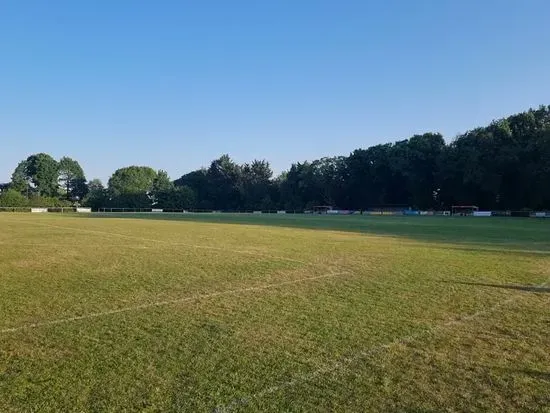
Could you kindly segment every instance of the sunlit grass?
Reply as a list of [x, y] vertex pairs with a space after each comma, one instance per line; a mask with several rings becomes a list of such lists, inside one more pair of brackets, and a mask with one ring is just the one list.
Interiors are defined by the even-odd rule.
[[[542, 410], [550, 403], [550, 325], [548, 321], [550, 294], [544, 284], [550, 276], [550, 229], [547, 222], [489, 220], [480, 222], [423, 218], [307, 217], [248, 218], [218, 217], [179, 220], [119, 219], [1, 214], [0, 223], [0, 411], [433, 411]], [[501, 231], [501, 243], [491, 241]]]

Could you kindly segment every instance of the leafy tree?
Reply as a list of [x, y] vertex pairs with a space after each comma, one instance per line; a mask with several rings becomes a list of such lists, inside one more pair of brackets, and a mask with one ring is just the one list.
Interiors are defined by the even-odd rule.
[[268, 162], [264, 160], [255, 160], [250, 164], [244, 164], [241, 169], [241, 191], [242, 207], [247, 210], [271, 209], [273, 205], [271, 197], [271, 188], [272, 184], [271, 180], [273, 173]]
[[143, 208], [149, 208], [152, 204], [152, 195], [153, 183], [158, 173], [150, 167], [142, 166], [130, 166], [116, 170], [109, 180], [108, 184], [108, 188], [110, 199], [110, 205], [116, 207]]
[[39, 195], [44, 196], [54, 197], [58, 195], [58, 162], [49, 155], [44, 153], [39, 153], [28, 157], [26, 161], [26, 175], [31, 181]]
[[67, 198], [68, 199], [74, 199], [76, 198], [81, 199], [86, 195], [87, 187], [84, 173], [80, 165], [77, 161], [67, 157], [62, 157], [59, 162], [59, 175], [58, 180], [61, 187]]
[[313, 181], [311, 185], [313, 186], [315, 195], [314, 203], [321, 205], [338, 205], [341, 207], [347, 207], [349, 203], [347, 198], [346, 189], [346, 182], [347, 170], [344, 157], [325, 157], [311, 163], [311, 167], [313, 172], [312, 177]]
[[170, 209], [189, 209], [195, 207], [196, 197], [194, 191], [187, 185], [177, 186], [172, 182], [165, 171], [159, 170], [153, 182], [151, 193], [155, 207]]
[[155, 178], [157, 178], [157, 174], [155, 170], [146, 166], [130, 166], [116, 170], [110, 178], [108, 182], [108, 187], [111, 195], [116, 196], [127, 194], [136, 194], [149, 193], [152, 189]]
[[[107, 191], [98, 181], [91, 181], [85, 203], [95, 207], [108, 206], [131, 207], [196, 208], [234, 210], [248, 210], [280, 208], [302, 210], [321, 204], [357, 209], [383, 205], [408, 206], [419, 208], [445, 208], [455, 204], [474, 204], [486, 209], [550, 209], [550, 107], [543, 106], [467, 131], [447, 144], [439, 133], [426, 133], [395, 142], [355, 150], [349, 156], [325, 158], [292, 164], [289, 170], [274, 178], [270, 165], [265, 159], [239, 165], [226, 154], [212, 161], [209, 167], [193, 171], [172, 182], [164, 171], [155, 171], [148, 167], [131, 166], [117, 170], [110, 178]], [[29, 198], [28, 203], [53, 203], [61, 201], [46, 197], [58, 197], [58, 179], [62, 186], [62, 198], [82, 197], [87, 191], [83, 170], [75, 160], [65, 157], [58, 163], [48, 155], [42, 153], [29, 156], [13, 171], [10, 189]], [[19, 202], [10, 191], [11, 202]]]
[[153, 180], [152, 189], [154, 191], [167, 191], [172, 189], [174, 185], [172, 181], [170, 179], [166, 171], [160, 170], [159, 169], [156, 176]]
[[210, 190], [209, 186], [208, 173], [206, 169], [203, 168], [184, 175], [173, 182], [176, 187], [188, 187], [193, 191], [195, 202], [195, 207], [202, 209], [212, 209], [212, 201], [210, 200], [208, 195]]
[[28, 199], [24, 196], [18, 191], [14, 189], [9, 189], [4, 191], [0, 194], [0, 207], [22, 207], [27, 205]]
[[434, 207], [434, 198], [433, 193], [438, 189], [437, 178], [437, 173], [440, 162], [445, 146], [445, 142], [441, 134], [429, 133], [421, 135], [416, 135], [408, 140], [405, 165], [403, 169], [403, 174], [407, 183], [407, 188], [410, 194], [409, 203], [423, 209]]
[[171, 209], [191, 209], [195, 207], [196, 203], [196, 196], [194, 192], [190, 187], [186, 186], [175, 186], [171, 188], [162, 191], [157, 194], [157, 202], [156, 206], [160, 208]]
[[102, 183], [100, 179], [92, 179], [87, 185], [89, 190], [87, 196], [84, 200], [83, 204], [95, 209], [107, 206], [108, 197], [107, 192]]
[[10, 188], [25, 194], [28, 194], [30, 187], [30, 181], [29, 177], [27, 173], [27, 164], [28, 166], [27, 160], [22, 160], [17, 166], [12, 175], [11, 179]]
[[283, 207], [288, 210], [303, 209], [307, 203], [311, 203], [313, 198], [312, 181], [313, 171], [309, 162], [292, 164], [290, 169], [280, 178], [280, 190]]
[[233, 210], [238, 209], [242, 206], [241, 201], [241, 193], [240, 189], [241, 181], [241, 167], [237, 164], [227, 155], [223, 155], [212, 162], [207, 172], [208, 187], [208, 196], [214, 209], [229, 209]]

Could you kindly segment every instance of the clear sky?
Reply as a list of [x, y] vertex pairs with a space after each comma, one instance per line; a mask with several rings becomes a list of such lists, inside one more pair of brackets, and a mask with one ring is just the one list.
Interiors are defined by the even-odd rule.
[[79, 160], [89, 179], [98, 177], [105, 181], [115, 169], [133, 164], [165, 169], [174, 179], [228, 152], [237, 162], [266, 158], [277, 172], [288, 168], [293, 161], [310, 160], [325, 156], [346, 155], [356, 148], [406, 138], [416, 133], [439, 130], [448, 140], [461, 132], [533, 106], [550, 103], [550, 0], [330, 0], [230, 0], [171, 1], [135, 0], [55, 1], [1, 0], [0, 11], [0, 182], [7, 181], [18, 162], [33, 153], [46, 152], [57, 158], [66, 155]]

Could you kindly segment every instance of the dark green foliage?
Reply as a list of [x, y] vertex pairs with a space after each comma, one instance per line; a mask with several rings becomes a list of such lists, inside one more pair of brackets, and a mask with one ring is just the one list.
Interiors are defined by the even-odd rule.
[[189, 173], [174, 181], [175, 187], [186, 187], [191, 189], [194, 193], [195, 205], [196, 208], [208, 209], [212, 207], [212, 203], [208, 199], [208, 178], [206, 169], [203, 168]]
[[132, 194], [149, 193], [152, 189], [154, 181], [158, 174], [152, 168], [144, 166], [130, 166], [116, 170], [109, 180], [108, 185], [109, 190], [112, 196], [118, 196]]
[[157, 176], [157, 172], [151, 168], [146, 166], [131, 166], [117, 169], [108, 181], [108, 189], [110, 200], [109, 205], [115, 207], [138, 208], [149, 208], [152, 204], [152, 196], [153, 184]]
[[[88, 189], [83, 170], [77, 161], [67, 157], [62, 157], [59, 163], [49, 155], [44, 153], [30, 155], [26, 160], [21, 161], [13, 172], [9, 188], [23, 195], [26, 200], [23, 206], [66, 206], [77, 200], [81, 200], [86, 196]], [[19, 201], [12, 197], [10, 201], [15, 203], [7, 206], [19, 206]]]
[[474, 203], [486, 208], [507, 209], [534, 208], [550, 208], [550, 108], [542, 107], [537, 110], [533, 110], [491, 123], [488, 127], [475, 129], [457, 138], [445, 151], [445, 157], [440, 169], [442, 196], [445, 203]]
[[273, 201], [271, 196], [273, 183], [271, 181], [273, 173], [268, 162], [264, 160], [255, 160], [250, 164], [246, 164], [241, 167], [242, 181], [241, 187], [242, 195], [242, 205], [245, 210], [264, 210], [273, 208]]
[[58, 162], [49, 155], [44, 153], [39, 153], [28, 157], [26, 161], [26, 172], [27, 176], [35, 187], [37, 193], [42, 196], [53, 197], [58, 196], [58, 176], [59, 166]]
[[219, 159], [213, 160], [207, 172], [208, 184], [208, 196], [214, 209], [226, 209], [235, 210], [241, 208], [241, 194], [242, 168], [237, 164], [227, 155], [223, 155]]
[[87, 184], [88, 190], [89, 190], [87, 196], [84, 200], [84, 205], [88, 206], [94, 209], [97, 209], [106, 206], [108, 199], [107, 192], [102, 183], [99, 179], [94, 179]]
[[349, 209], [362, 209], [379, 206], [412, 207], [422, 209], [441, 209], [456, 205], [476, 205], [481, 208], [499, 210], [550, 209], [550, 107], [542, 106], [536, 110], [529, 110], [469, 131], [447, 144], [439, 133], [427, 133], [396, 142], [377, 145], [364, 149], [357, 149], [349, 155], [295, 163], [286, 171], [274, 178], [269, 162], [261, 159], [240, 166], [226, 154], [213, 161], [208, 167], [193, 171], [172, 182], [165, 171], [158, 171], [146, 166], [132, 166], [119, 169], [110, 177], [107, 191], [95, 181], [93, 189], [86, 184], [84, 173], [77, 161], [64, 156], [58, 164], [50, 155], [42, 153], [30, 156], [19, 164], [13, 173], [10, 188], [28, 197], [39, 195], [73, 200], [85, 198], [85, 204], [95, 207], [198, 209], [243, 211], [284, 209], [303, 210], [318, 205], [328, 205]]
[[169, 179], [168, 173], [162, 170], [158, 170], [156, 177], [153, 179], [152, 190], [153, 194], [162, 192], [166, 192], [172, 190], [174, 186], [173, 182]]
[[59, 162], [59, 183], [62, 191], [68, 200], [75, 199], [80, 199], [84, 198], [88, 190], [84, 173], [80, 165], [77, 161], [67, 157], [62, 157]]
[[169, 209], [186, 209], [195, 208], [196, 204], [196, 196], [193, 190], [187, 186], [178, 186], [156, 193], [156, 202], [155, 207]]
[[330, 205], [354, 210], [376, 206], [409, 206], [422, 209], [441, 209], [456, 204], [474, 204], [486, 209], [537, 209], [550, 208], [550, 108], [542, 106], [537, 110], [533, 110], [493, 122], [489, 126], [472, 130], [458, 137], [447, 146], [439, 133], [426, 133], [393, 143], [376, 145], [366, 149], [357, 149], [347, 157], [324, 158], [310, 162], [298, 162], [274, 180], [267, 161], [255, 161], [251, 164], [238, 165], [225, 155], [212, 162], [209, 168], [188, 173], [174, 182], [176, 186], [188, 185], [195, 193], [198, 208], [232, 210], [280, 209], [301, 210], [317, 205]]
[[64, 207], [71, 206], [71, 202], [55, 197], [45, 197], [35, 194], [32, 195], [28, 198], [15, 189], [9, 189], [1, 194], [0, 195], [0, 207]]
[[11, 178], [10, 188], [25, 194], [29, 191], [30, 187], [30, 180], [27, 174], [27, 161], [23, 159], [18, 165], [14, 171]]
[[0, 207], [20, 207], [27, 206], [28, 199], [18, 191], [14, 189], [8, 189], [0, 194]]

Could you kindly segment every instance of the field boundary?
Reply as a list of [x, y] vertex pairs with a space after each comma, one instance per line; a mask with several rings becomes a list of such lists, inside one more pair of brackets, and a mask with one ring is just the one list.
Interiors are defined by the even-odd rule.
[[247, 292], [262, 291], [282, 286], [323, 279], [352, 273], [343, 270], [343, 272], [329, 273], [311, 277], [306, 277], [298, 279], [285, 281], [277, 283], [266, 284], [258, 286], [238, 289], [227, 290], [204, 294], [200, 294], [169, 300], [160, 301], [115, 309], [102, 312], [93, 313], [35, 323], [0, 330], [0, 334], [4, 334], [43, 327], [96, 318], [117, 314], [147, 309], [157, 307], [161, 307], [194, 301], [198, 301], [226, 295], [238, 294]]

